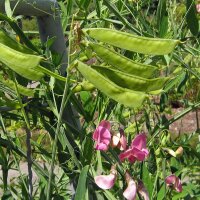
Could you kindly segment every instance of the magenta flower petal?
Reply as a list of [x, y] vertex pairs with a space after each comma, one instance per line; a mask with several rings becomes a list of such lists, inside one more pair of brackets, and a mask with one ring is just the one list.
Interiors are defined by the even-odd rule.
[[135, 162], [135, 160], [143, 161], [148, 155], [149, 153], [146, 147], [146, 136], [145, 134], [141, 134], [137, 136], [136, 137], [132, 142], [131, 147], [124, 152], [119, 155], [119, 159], [122, 161], [123, 161], [127, 158], [131, 163]]
[[128, 159], [130, 163], [134, 163], [136, 160], [136, 158], [132, 155], [128, 157]]
[[142, 161], [145, 159], [146, 153], [136, 148], [133, 148], [132, 150], [132, 154], [137, 160]]
[[126, 151], [119, 154], [119, 158], [122, 163], [126, 158], [128, 158], [132, 155], [132, 151], [133, 150], [130, 149], [126, 150]]
[[174, 189], [178, 192], [182, 192], [182, 186], [181, 182], [179, 178], [173, 174], [171, 175], [167, 177], [166, 177], [165, 181], [167, 185], [168, 186]]
[[101, 126], [109, 130], [110, 130], [111, 126], [109, 121], [103, 120], [102, 120], [99, 125], [100, 126]]
[[123, 196], [128, 200], [134, 200], [136, 199], [137, 187], [135, 182], [130, 176], [127, 172], [126, 175], [126, 180], [128, 185], [126, 189], [123, 193]]
[[110, 127], [110, 122], [106, 121], [101, 121], [101, 122], [93, 134], [93, 138], [96, 142], [96, 144], [95, 149], [100, 150], [107, 150], [111, 139]]
[[99, 150], [102, 151], [100, 150], [104, 151], [108, 150], [108, 145], [107, 145], [103, 143], [97, 143], [95, 147], [96, 150]]
[[102, 189], [108, 189], [112, 188], [115, 182], [117, 174], [117, 172], [114, 165], [113, 167], [112, 165], [111, 172], [109, 175], [101, 175], [94, 177], [95, 182], [98, 186], [99, 187]]
[[137, 135], [133, 141], [132, 140], [131, 147], [135, 147], [140, 150], [145, 149], [146, 149], [146, 135], [144, 134], [141, 134]]

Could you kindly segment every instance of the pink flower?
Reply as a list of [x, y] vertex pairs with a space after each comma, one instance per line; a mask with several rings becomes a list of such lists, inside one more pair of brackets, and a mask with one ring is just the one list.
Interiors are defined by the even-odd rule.
[[197, 4], [196, 7], [197, 12], [200, 13], [200, 4]]
[[165, 178], [165, 181], [168, 187], [172, 187], [171, 188], [176, 190], [178, 192], [182, 192], [182, 186], [181, 182], [179, 178], [173, 174]]
[[150, 200], [148, 192], [143, 183], [140, 179], [138, 182], [138, 191], [141, 197], [145, 200]]
[[110, 122], [104, 120], [100, 122], [99, 126], [98, 126], [93, 134], [93, 138], [96, 142], [96, 144], [95, 149], [97, 150], [101, 150], [105, 151], [108, 150], [108, 146], [110, 142], [111, 138], [110, 128], [111, 128]]
[[132, 142], [130, 147], [124, 152], [119, 155], [119, 159], [122, 161], [123, 161], [127, 158], [129, 161], [129, 162], [133, 163], [137, 160], [142, 161], [147, 157], [149, 153], [146, 147], [146, 135], [142, 133], [142, 134], [137, 135], [133, 141]]
[[126, 177], [126, 181], [128, 185], [126, 189], [123, 193], [123, 196], [128, 200], [134, 200], [136, 199], [137, 187], [135, 181], [133, 180], [128, 172], [127, 171], [125, 175]]
[[117, 172], [115, 168], [115, 166], [112, 166], [111, 170], [109, 175], [101, 175], [94, 177], [95, 182], [98, 186], [99, 187], [102, 189], [108, 189], [112, 188], [115, 182], [117, 174]]
[[121, 150], [126, 150], [127, 142], [126, 137], [125, 137], [123, 129], [118, 130], [121, 132], [119, 133], [114, 133], [113, 137], [112, 135], [111, 146], [113, 147], [117, 147]]

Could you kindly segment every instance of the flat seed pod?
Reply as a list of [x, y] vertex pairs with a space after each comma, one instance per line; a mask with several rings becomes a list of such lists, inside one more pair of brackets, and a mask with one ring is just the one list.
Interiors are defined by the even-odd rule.
[[129, 74], [130, 74], [146, 78], [151, 78], [155, 74], [158, 69], [157, 67], [150, 65], [146, 65], [141, 63], [135, 62], [133, 60], [126, 58], [126, 57], [119, 54], [114, 51], [110, 50], [110, 49], [98, 44], [93, 43], [89, 43], [89, 45], [97, 55], [98, 56], [104, 60], [104, 61], [121, 71], [123, 71]]
[[35, 67], [39, 65], [39, 64], [42, 59], [42, 57], [34, 55], [29, 54], [25, 54], [17, 51], [6, 46], [0, 43], [0, 62], [1, 62], [14, 71], [20, 75], [28, 79], [33, 80], [39, 80], [45, 75], [41, 72], [36, 70]]
[[120, 48], [144, 54], [157, 55], [163, 55], [171, 53], [174, 49], [176, 45], [181, 42], [179, 40], [165, 39], [153, 38], [143, 37], [124, 32], [119, 31], [110, 29], [102, 28], [93, 28], [91, 29], [83, 29], [83, 32], [89, 35], [89, 36], [102, 42], [104, 42]]
[[118, 102], [125, 105], [126, 106], [134, 108], [140, 107], [144, 101], [144, 100], [149, 96], [144, 93], [135, 91], [120, 87], [105, 77], [101, 74], [96, 71], [89, 66], [79, 61], [78, 60], [77, 67], [78, 69], [84, 77], [94, 85], [98, 89], [109, 97]]
[[99, 72], [101, 74], [111, 80], [116, 84], [122, 87], [137, 91], [144, 92], [149, 92], [162, 89], [166, 81], [170, 79], [167, 77], [161, 78], [147, 79], [132, 75], [116, 70], [112, 68], [108, 68], [100, 66], [92, 66], [92, 68], [93, 68]]

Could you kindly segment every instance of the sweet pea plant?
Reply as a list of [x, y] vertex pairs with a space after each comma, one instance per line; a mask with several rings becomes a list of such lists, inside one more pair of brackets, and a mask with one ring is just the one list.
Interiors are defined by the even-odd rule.
[[[50, 50], [55, 38], [48, 38], [47, 43], [41, 44], [39, 40], [38, 30], [29, 30], [33, 22], [18, 16], [14, 16], [8, 0], [5, 0], [5, 13], [0, 13], [0, 128], [0, 180], [0, 199], [67, 200], [71, 199], [78, 200], [136, 200], [161, 200], [196, 199], [200, 198], [200, 180], [199, 176], [200, 150], [199, 140], [200, 126], [199, 114], [200, 102], [200, 90], [199, 83], [200, 79], [199, 60], [200, 53], [199, 24], [199, 1], [185, 0], [128, 0], [58, 0], [59, 6], [61, 13], [61, 24], [66, 38], [67, 62], [66, 77], [60, 75], [60, 70], [62, 56]], [[22, 168], [28, 162], [28, 172]], [[12, 169], [18, 174], [11, 178]], [[21, 19], [22, 29], [18, 26]]]

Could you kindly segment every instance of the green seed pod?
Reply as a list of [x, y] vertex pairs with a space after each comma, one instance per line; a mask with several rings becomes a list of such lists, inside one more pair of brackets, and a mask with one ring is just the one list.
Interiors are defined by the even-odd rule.
[[28, 79], [33, 80], [39, 80], [45, 75], [41, 72], [36, 70], [36, 68], [39, 64], [42, 59], [42, 57], [34, 55], [29, 54], [25, 54], [17, 51], [6, 46], [0, 43], [0, 62], [4, 63], [5, 65], [20, 75]]
[[147, 79], [139, 77], [139, 76], [130, 75], [128, 74], [112, 68], [103, 67], [99, 66], [92, 66], [92, 68], [93, 68], [99, 72], [101, 74], [111, 80], [116, 84], [122, 87], [130, 89], [136, 91], [149, 92], [162, 89], [165, 83], [169, 78], [164, 77], [164, 78]]
[[104, 60], [106, 62], [119, 70], [124, 72], [130, 74], [146, 78], [152, 78], [158, 69], [159, 68], [151, 65], [146, 65], [141, 63], [135, 62], [133, 60], [126, 58], [126, 57], [119, 54], [114, 51], [110, 50], [110, 49], [98, 44], [93, 43], [89, 43], [89, 45], [97, 55], [98, 56]]
[[148, 96], [148, 95], [142, 92], [139, 92], [124, 88], [120, 87], [114, 83], [110, 80], [105, 77], [89, 66], [79, 61], [77, 63], [77, 67], [78, 69], [84, 77], [88, 80], [97, 88], [104, 93], [109, 97], [120, 103], [130, 107], [135, 108], [140, 107], [144, 101]]
[[144, 37], [139, 36], [128, 33], [110, 29], [100, 28], [94, 28], [90, 29], [83, 29], [83, 32], [87, 34], [91, 37], [93, 38], [112, 45], [120, 48], [144, 54], [157, 55], [163, 55], [171, 53], [174, 49], [176, 45], [180, 43], [180, 41], [179, 40], [165, 39], [152, 38]]

